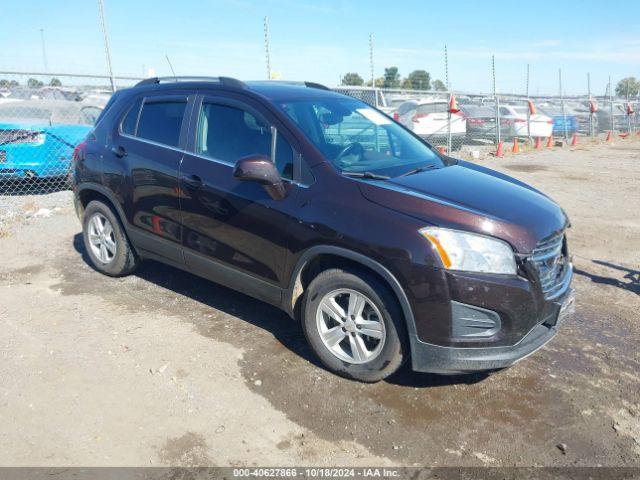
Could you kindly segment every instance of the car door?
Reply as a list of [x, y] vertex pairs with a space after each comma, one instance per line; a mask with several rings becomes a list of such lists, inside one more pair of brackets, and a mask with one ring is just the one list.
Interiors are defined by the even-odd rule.
[[[257, 102], [237, 96], [203, 96], [197, 100], [192, 113], [188, 150], [182, 161], [180, 175], [182, 224], [184, 231], [183, 241], [186, 263], [193, 272], [273, 303], [279, 302], [284, 281], [281, 277], [287, 250], [287, 234], [291, 217], [296, 208], [295, 204], [298, 185], [294, 180], [294, 164], [300, 161], [291, 135], [283, 130]], [[261, 184], [237, 181], [233, 175], [235, 163], [238, 159], [251, 154], [263, 154], [274, 159], [283, 179], [287, 193], [283, 200], [272, 200]]]
[[128, 230], [133, 242], [143, 255], [160, 257], [175, 263], [183, 264], [178, 175], [187, 129], [188, 96], [184, 95], [151, 94], [137, 98], [124, 116], [113, 137], [108, 155], [115, 170], [105, 168], [105, 182], [114, 187], [109, 177], [121, 169], [125, 176], [123, 185], [116, 186], [116, 193], [122, 196], [128, 223], [133, 226]]

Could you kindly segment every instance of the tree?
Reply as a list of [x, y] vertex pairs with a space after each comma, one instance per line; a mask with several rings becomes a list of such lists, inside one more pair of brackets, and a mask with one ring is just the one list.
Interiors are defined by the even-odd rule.
[[634, 77], [627, 77], [619, 81], [616, 87], [615, 92], [617, 96], [622, 97], [635, 97], [639, 95], [640, 89], [640, 82]]
[[11, 88], [19, 86], [19, 84], [16, 80], [0, 79], [0, 88]]
[[43, 86], [43, 82], [42, 82], [39, 80], [33, 78], [29, 78], [27, 82], [27, 86], [30, 88], [39, 88]]
[[341, 80], [341, 84], [347, 86], [361, 86], [364, 84], [364, 80], [362, 78], [359, 74], [354, 72], [351, 72], [344, 75]]
[[432, 88], [437, 91], [445, 91], [447, 90], [445, 85], [441, 80], [437, 79], [433, 81]]
[[430, 74], [424, 70], [415, 70], [411, 72], [407, 78], [408, 79], [412, 89], [419, 90], [428, 90], [431, 88], [430, 81]]
[[[375, 80], [375, 87], [379, 88], [383, 88], [385, 80], [384, 77], [380, 77], [376, 79]], [[365, 85], [371, 87], [372, 85], [371, 81], [370, 80], [366, 82]]]
[[50, 82], [50, 86], [55, 87], [60, 87], [62, 86], [62, 82], [57, 78], [53, 77]]
[[400, 75], [397, 67], [390, 67], [385, 69], [383, 87], [386, 88], [396, 88], [400, 87]]

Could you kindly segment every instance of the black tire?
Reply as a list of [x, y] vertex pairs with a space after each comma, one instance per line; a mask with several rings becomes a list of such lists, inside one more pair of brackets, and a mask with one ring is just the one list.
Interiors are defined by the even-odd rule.
[[[83, 219], [83, 239], [86, 252], [94, 268], [104, 274], [115, 277], [125, 276], [131, 273], [137, 266], [139, 261], [125, 233], [122, 225], [118, 217], [109, 206], [99, 200], [95, 200], [90, 202], [84, 210]], [[115, 253], [112, 258], [107, 262], [102, 261], [94, 252], [91, 246], [89, 238], [89, 225], [95, 215], [101, 215], [109, 221], [113, 231], [113, 238], [115, 242]]]
[[[341, 269], [330, 269], [322, 272], [313, 280], [305, 291], [302, 309], [302, 324], [304, 333], [312, 349], [324, 365], [333, 372], [341, 376], [365, 382], [377, 382], [396, 372], [408, 357], [409, 353], [406, 329], [403, 316], [394, 296], [386, 285], [373, 275], [365, 271], [349, 271]], [[365, 363], [351, 363], [336, 356], [323, 342], [317, 325], [316, 316], [321, 300], [329, 293], [341, 289], [348, 289], [363, 294], [371, 300], [380, 313], [384, 324], [385, 338], [382, 348], [376, 357]]]

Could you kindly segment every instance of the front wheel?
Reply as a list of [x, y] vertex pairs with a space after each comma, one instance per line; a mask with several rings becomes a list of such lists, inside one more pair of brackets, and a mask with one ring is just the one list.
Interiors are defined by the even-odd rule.
[[305, 293], [302, 324], [305, 335], [311, 347], [325, 366], [338, 375], [366, 382], [375, 382], [385, 378], [393, 373], [402, 365], [408, 354], [406, 331], [400, 310], [395, 299], [387, 287], [376, 277], [366, 272], [351, 272], [339, 269], [330, 269], [319, 274], [311, 283]]

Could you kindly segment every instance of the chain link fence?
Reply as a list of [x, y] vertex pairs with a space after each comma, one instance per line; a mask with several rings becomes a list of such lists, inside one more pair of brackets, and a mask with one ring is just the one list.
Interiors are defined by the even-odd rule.
[[559, 142], [572, 143], [618, 135], [624, 138], [636, 134], [637, 130], [640, 102], [606, 97], [573, 96], [569, 97], [552, 96], [492, 95], [464, 92], [423, 91], [364, 87], [337, 87], [335, 90], [362, 100], [386, 113], [443, 152], [457, 152], [464, 150], [473, 153], [485, 151], [497, 152], [499, 144], [510, 143], [509, 148], [516, 149], [530, 147], [539, 148]]
[[[102, 76], [32, 73], [0, 72], [0, 195], [45, 193], [66, 189], [69, 185], [69, 171], [75, 147], [84, 140], [112, 94], [109, 77]], [[116, 82], [120, 88], [132, 85], [138, 78], [121, 78]]]
[[[445, 92], [355, 87], [335, 87], [336, 91], [355, 97], [383, 111], [443, 152], [455, 155], [462, 154], [475, 158], [487, 153], [499, 154], [503, 149], [540, 148], [560, 142], [575, 142], [615, 136], [635, 136], [637, 131], [639, 102], [613, 98], [580, 96], [569, 97], [506, 95], [496, 96], [465, 92]], [[0, 72], [0, 195], [45, 193], [68, 188], [70, 167], [75, 147], [83, 141], [111, 96], [110, 78], [105, 76], [32, 73]], [[363, 141], [380, 149], [389, 148], [384, 143], [384, 136], [373, 134], [368, 137], [363, 133]], [[141, 78], [116, 78], [117, 89], [131, 86]], [[345, 132], [327, 132], [339, 135]]]

